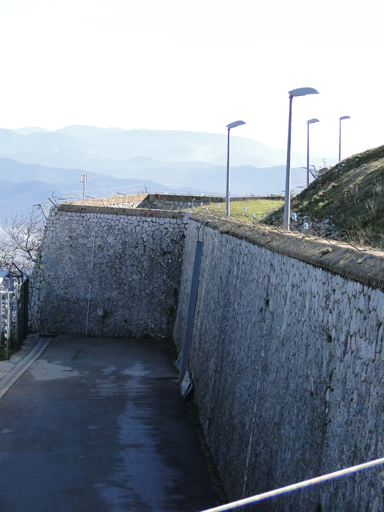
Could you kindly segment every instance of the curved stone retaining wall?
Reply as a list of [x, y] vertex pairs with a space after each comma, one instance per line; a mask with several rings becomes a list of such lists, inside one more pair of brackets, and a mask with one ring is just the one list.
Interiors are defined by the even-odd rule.
[[[189, 364], [204, 433], [229, 497], [233, 500], [270, 490], [381, 457], [384, 453], [384, 306], [383, 279], [384, 259], [381, 253], [357, 251], [347, 246], [311, 241], [266, 230], [255, 231], [223, 221], [209, 223], [205, 233]], [[383, 484], [384, 471], [379, 468], [261, 503], [248, 510], [263, 511], [334, 511], [384, 511]], [[198, 225], [204, 218], [193, 215], [189, 223], [185, 247], [180, 294], [174, 337], [180, 349], [182, 345]]]
[[[101, 309], [104, 335], [130, 337], [173, 335], [178, 347], [182, 347], [198, 227], [204, 243], [191, 345], [190, 368], [203, 429], [229, 498], [235, 499], [266, 491], [367, 461], [383, 457], [384, 446], [384, 258], [382, 253], [356, 250], [350, 247], [264, 229], [256, 230], [224, 220], [209, 220], [205, 229], [200, 227], [206, 217], [196, 214], [187, 221], [182, 213], [156, 210], [128, 209], [121, 204], [117, 207], [63, 205], [50, 213], [39, 264], [35, 268], [31, 290], [31, 316], [34, 330], [84, 333], [99, 336]], [[258, 504], [254, 511], [351, 512], [384, 510], [382, 486], [384, 471], [377, 467], [363, 473]]]

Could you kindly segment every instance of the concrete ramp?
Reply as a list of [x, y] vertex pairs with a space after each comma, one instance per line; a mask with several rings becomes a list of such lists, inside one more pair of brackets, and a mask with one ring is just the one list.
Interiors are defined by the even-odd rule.
[[177, 370], [174, 366], [169, 342], [152, 340], [101, 339], [70, 335], [61, 335], [52, 340], [42, 355], [25, 371], [0, 400], [0, 463], [2, 476], [0, 480], [0, 510], [11, 512], [118, 512], [123, 511], [136, 512], [193, 512], [214, 506], [219, 500], [210, 477], [193, 416], [188, 405], [181, 401]]

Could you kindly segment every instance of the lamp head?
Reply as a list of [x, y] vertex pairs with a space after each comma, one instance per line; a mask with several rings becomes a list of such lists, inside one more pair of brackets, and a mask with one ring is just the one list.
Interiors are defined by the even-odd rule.
[[307, 122], [308, 124], [312, 124], [318, 122], [319, 122], [319, 120], [314, 118], [315, 119], [308, 120]]
[[234, 128], [238, 126], [246, 124], [244, 121], [240, 120], [235, 122], [234, 122], [227, 125], [227, 127], [230, 131], [231, 128]]
[[319, 94], [319, 93], [316, 89], [312, 88], [304, 87], [306, 88], [300, 88], [289, 91], [289, 95], [292, 97], [297, 96], [302, 96], [312, 94]]
[[350, 119], [350, 116], [342, 116], [341, 118], [340, 116], [340, 121], [346, 119]]

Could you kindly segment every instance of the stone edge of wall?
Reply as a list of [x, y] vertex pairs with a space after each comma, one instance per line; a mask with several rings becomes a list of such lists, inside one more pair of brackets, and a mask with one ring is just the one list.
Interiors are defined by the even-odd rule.
[[[225, 202], [226, 198], [225, 196], [205, 195], [194, 195], [170, 194], [152, 193], [148, 193], [147, 197], [150, 203], [159, 200], [181, 202], [190, 202], [193, 200], [197, 202], [202, 201], [205, 205], [207, 200], [214, 203], [221, 202]], [[262, 200], [284, 200], [284, 196], [274, 195], [269, 196], [237, 196], [231, 197], [231, 201]]]
[[121, 195], [110, 197], [95, 199], [86, 199], [85, 204], [83, 204], [82, 200], [76, 201], [72, 201], [68, 204], [74, 205], [89, 206], [99, 206], [108, 207], [109, 204], [123, 203], [128, 202], [141, 202], [148, 198], [148, 193], [139, 193], [141, 194]]
[[185, 216], [185, 212], [172, 211], [166, 210], [145, 209], [127, 208], [116, 207], [94, 206], [67, 204], [61, 204], [58, 209], [59, 212], [68, 212], [84, 214], [102, 214], [122, 216], [144, 217], [151, 218], [160, 218], [183, 219]]
[[226, 219], [208, 219], [204, 214], [194, 213], [189, 219], [201, 224], [205, 220], [205, 226], [225, 234], [284, 255], [294, 258], [340, 275], [346, 278], [380, 290], [384, 292], [384, 252], [369, 249], [359, 250], [342, 243], [319, 240], [311, 240], [302, 235], [294, 233], [280, 233], [269, 227], [262, 227], [258, 229]]

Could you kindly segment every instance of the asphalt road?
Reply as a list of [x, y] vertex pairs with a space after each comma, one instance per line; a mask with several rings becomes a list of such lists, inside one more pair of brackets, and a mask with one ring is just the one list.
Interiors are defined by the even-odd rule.
[[180, 398], [180, 391], [169, 345], [166, 341], [100, 339], [69, 335], [63, 335], [53, 339], [43, 354], [29, 368], [0, 400], [0, 512], [197, 512], [218, 504], [218, 498], [213, 488], [201, 448], [199, 438], [188, 407]]

